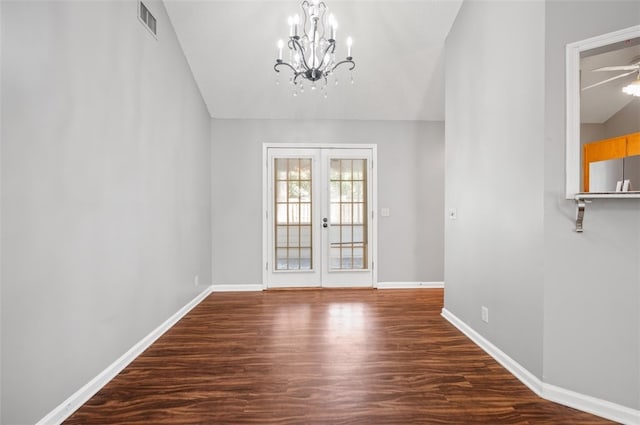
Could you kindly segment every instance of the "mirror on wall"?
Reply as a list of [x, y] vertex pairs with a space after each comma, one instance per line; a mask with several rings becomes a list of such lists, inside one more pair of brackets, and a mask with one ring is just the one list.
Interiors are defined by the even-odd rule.
[[581, 171], [581, 192], [619, 192], [640, 191], [640, 182], [637, 177], [640, 173], [640, 152], [635, 152], [638, 138], [640, 134], [640, 91], [637, 96], [628, 93], [626, 87], [633, 86], [640, 76], [640, 36], [604, 46], [580, 52], [580, 137], [582, 170]]
[[640, 195], [639, 166], [640, 160], [635, 156], [640, 156], [640, 25], [639, 25], [566, 45], [566, 197], [571, 199], [584, 192], [608, 193], [624, 190]]

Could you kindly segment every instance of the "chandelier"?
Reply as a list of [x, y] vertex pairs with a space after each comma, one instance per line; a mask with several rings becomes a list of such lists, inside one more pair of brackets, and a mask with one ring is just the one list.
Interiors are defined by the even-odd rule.
[[[351, 72], [355, 67], [351, 52], [353, 41], [351, 37], [346, 38], [347, 54], [346, 59], [337, 61], [335, 56], [336, 44], [336, 34], [338, 27], [338, 23], [333, 14], [327, 14], [327, 6], [322, 0], [305, 0], [300, 4], [304, 15], [301, 23], [299, 15], [289, 16], [288, 20], [289, 28], [289, 38], [287, 43], [288, 61], [283, 60], [283, 49], [285, 45], [282, 39], [277, 42], [278, 57], [274, 66], [275, 72], [280, 73], [279, 67], [286, 66], [294, 72], [289, 81], [294, 85], [294, 96], [304, 91], [303, 80], [309, 80], [312, 90], [317, 89], [316, 82], [319, 82], [320, 88], [324, 93], [324, 97], [327, 97], [326, 89], [328, 78], [340, 65], [349, 64]], [[280, 84], [278, 78], [275, 84]], [[354, 79], [351, 75], [351, 84]], [[337, 77], [334, 84], [338, 83]]]

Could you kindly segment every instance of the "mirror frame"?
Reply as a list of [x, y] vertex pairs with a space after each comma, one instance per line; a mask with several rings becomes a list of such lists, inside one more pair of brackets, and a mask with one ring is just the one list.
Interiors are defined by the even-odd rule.
[[627, 28], [576, 42], [567, 44], [566, 49], [566, 113], [565, 188], [566, 199], [574, 199], [581, 191], [580, 173], [581, 161], [580, 130], [580, 53], [585, 51], [634, 38], [640, 37], [640, 25]]

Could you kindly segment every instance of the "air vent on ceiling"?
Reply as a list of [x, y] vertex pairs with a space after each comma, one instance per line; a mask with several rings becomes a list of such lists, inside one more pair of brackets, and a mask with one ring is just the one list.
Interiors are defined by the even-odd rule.
[[139, 19], [143, 24], [153, 35], [157, 37], [156, 19], [151, 13], [147, 7], [140, 1], [138, 11], [139, 9], [138, 16]]

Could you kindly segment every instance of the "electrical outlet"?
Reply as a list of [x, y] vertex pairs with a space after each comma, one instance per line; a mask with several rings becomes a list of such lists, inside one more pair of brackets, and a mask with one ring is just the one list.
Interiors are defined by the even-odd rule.
[[199, 275], [195, 275], [194, 278], [194, 285], [195, 287], [199, 286]]
[[487, 307], [483, 306], [481, 308], [481, 315], [482, 321], [486, 322], [487, 324], [489, 321], [489, 311]]

